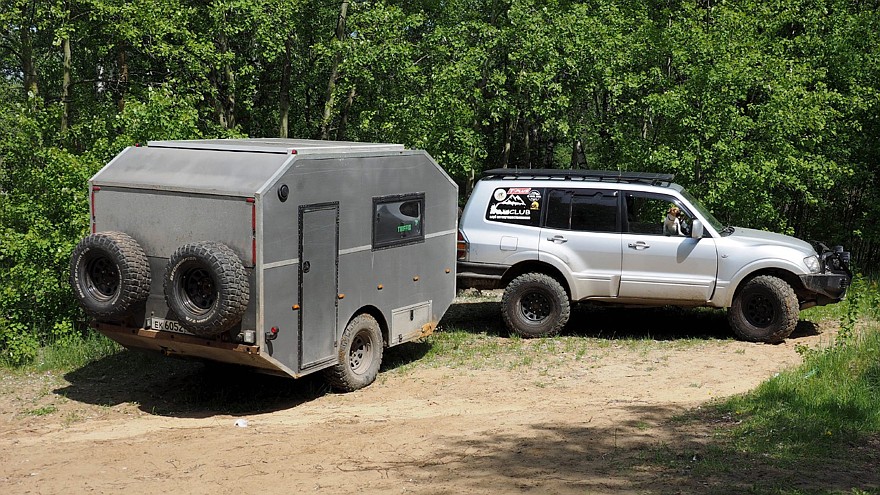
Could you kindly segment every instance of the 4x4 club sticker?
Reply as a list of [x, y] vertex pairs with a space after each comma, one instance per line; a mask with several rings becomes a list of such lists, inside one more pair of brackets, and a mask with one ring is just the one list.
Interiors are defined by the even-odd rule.
[[519, 187], [520, 188], [500, 188], [495, 190], [492, 197], [487, 214], [487, 220], [517, 220], [530, 222], [539, 215], [541, 194], [539, 190]]

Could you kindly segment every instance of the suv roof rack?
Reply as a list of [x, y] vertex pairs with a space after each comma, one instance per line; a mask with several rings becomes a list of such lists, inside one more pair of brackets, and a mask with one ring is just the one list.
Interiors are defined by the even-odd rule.
[[609, 182], [643, 183], [653, 185], [668, 185], [674, 178], [674, 174], [668, 174], [637, 172], [629, 172], [602, 170], [560, 169], [507, 169], [502, 168], [483, 171], [483, 178], [523, 179], [568, 180]]

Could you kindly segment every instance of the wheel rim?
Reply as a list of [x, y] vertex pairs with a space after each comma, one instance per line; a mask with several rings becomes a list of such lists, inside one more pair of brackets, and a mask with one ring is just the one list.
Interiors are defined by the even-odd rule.
[[115, 264], [108, 258], [103, 256], [99, 256], [88, 261], [86, 265], [86, 273], [89, 281], [87, 289], [90, 295], [95, 299], [102, 302], [106, 302], [112, 300], [117, 294], [119, 287], [119, 271]]
[[760, 294], [753, 295], [746, 300], [744, 306], [744, 314], [748, 322], [754, 326], [759, 327], [766, 327], [770, 325], [773, 320], [775, 311], [771, 300], [765, 296]]
[[530, 322], [541, 322], [548, 318], [552, 313], [553, 305], [551, 301], [544, 293], [536, 291], [531, 291], [524, 294], [520, 302], [520, 311], [523, 317]]
[[181, 283], [183, 291], [183, 301], [184, 305], [187, 309], [195, 314], [203, 314], [208, 312], [214, 304], [216, 299], [216, 285], [214, 279], [207, 270], [201, 267], [196, 267], [185, 272]]
[[349, 362], [351, 370], [357, 374], [363, 374], [369, 368], [373, 358], [373, 351], [372, 340], [366, 331], [359, 331], [353, 340], [349, 352]]

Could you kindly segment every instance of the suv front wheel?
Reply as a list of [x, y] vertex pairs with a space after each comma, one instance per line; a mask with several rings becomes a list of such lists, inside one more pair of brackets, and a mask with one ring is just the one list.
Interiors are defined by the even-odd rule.
[[798, 320], [799, 308], [797, 296], [791, 286], [781, 279], [773, 276], [762, 275], [754, 278], [746, 283], [735, 297], [728, 311], [728, 320], [735, 334], [740, 338], [747, 341], [773, 343], [781, 342], [795, 329]]
[[505, 323], [511, 333], [528, 338], [554, 335], [560, 331], [567, 322], [570, 314], [570, 302], [566, 291], [558, 281], [548, 275], [540, 273], [526, 273], [515, 278], [507, 286], [502, 297], [502, 315]]

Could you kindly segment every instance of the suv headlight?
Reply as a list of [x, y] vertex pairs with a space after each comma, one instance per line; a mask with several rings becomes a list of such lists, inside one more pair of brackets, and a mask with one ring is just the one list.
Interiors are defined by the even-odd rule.
[[821, 273], [821, 266], [817, 255], [808, 257], [804, 258], [804, 263], [811, 273]]

